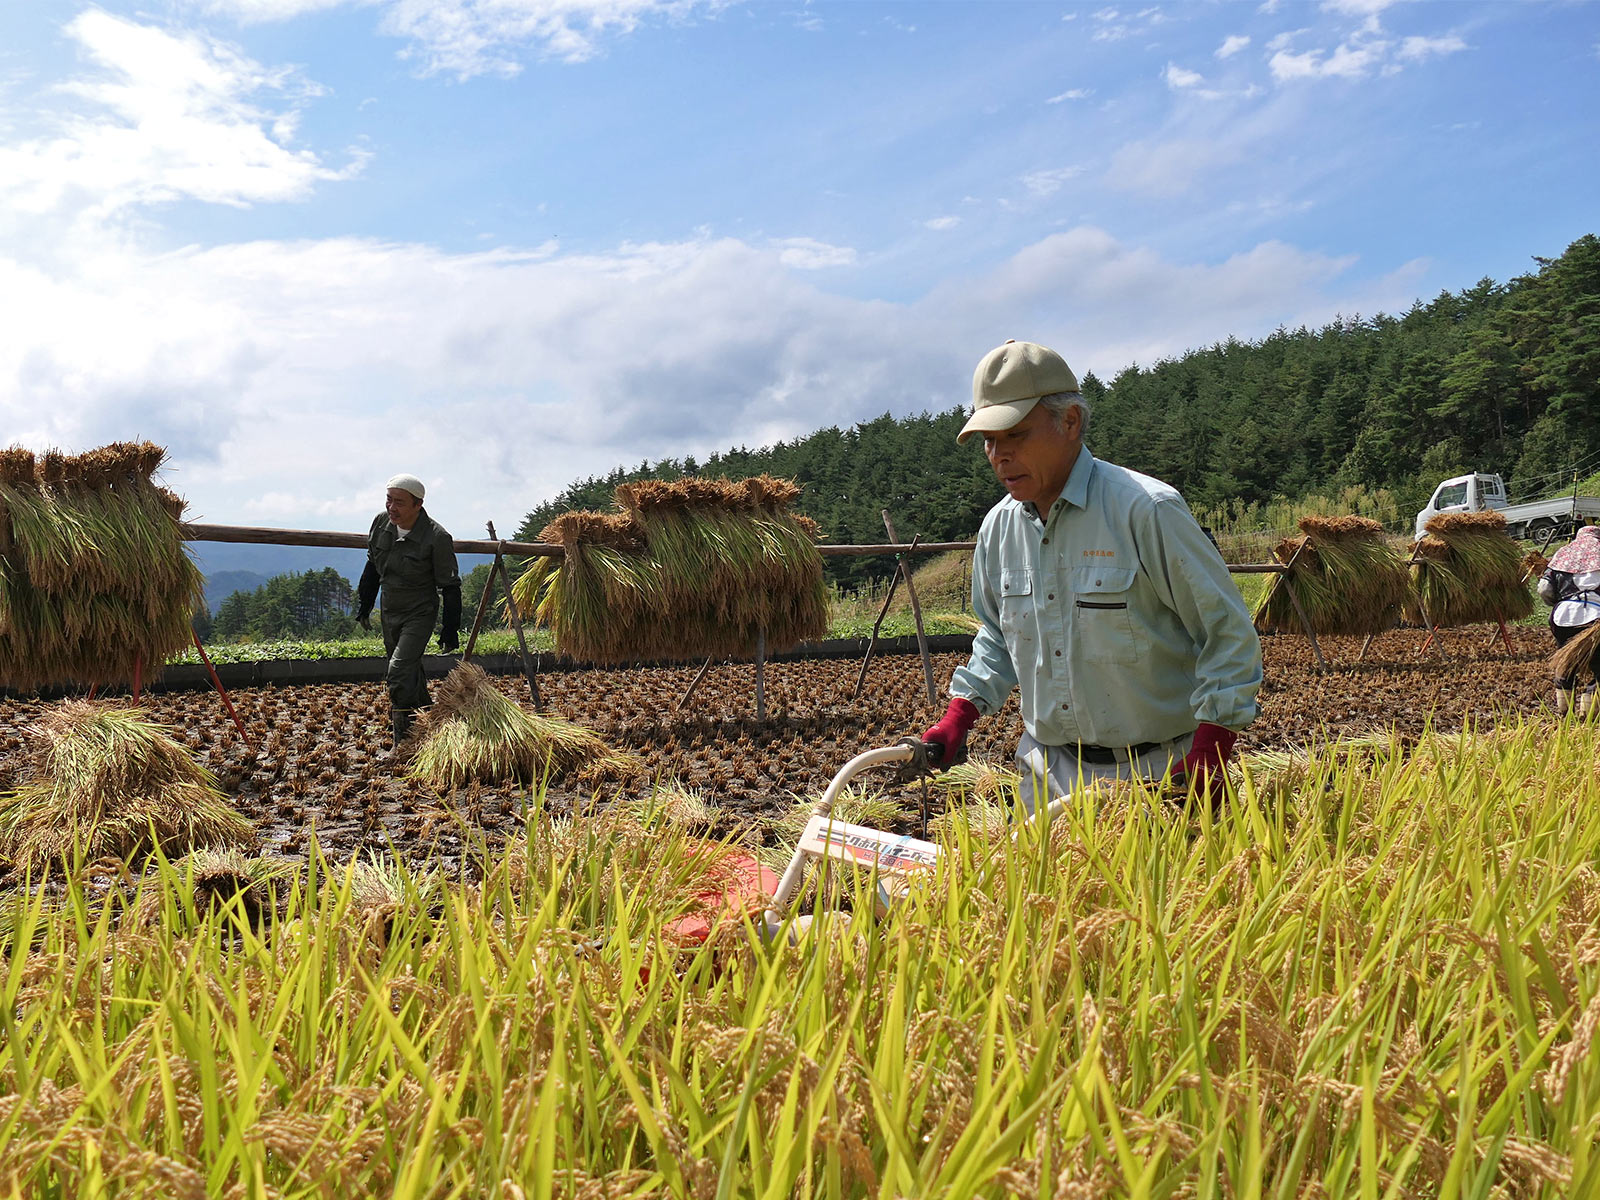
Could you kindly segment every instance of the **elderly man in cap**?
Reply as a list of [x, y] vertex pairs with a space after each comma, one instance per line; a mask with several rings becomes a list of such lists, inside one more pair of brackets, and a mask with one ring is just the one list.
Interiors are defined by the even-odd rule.
[[462, 604], [460, 578], [451, 535], [429, 517], [423, 506], [425, 487], [414, 475], [397, 475], [387, 482], [385, 511], [375, 518], [368, 533], [368, 561], [359, 584], [358, 622], [370, 629], [370, 614], [382, 586], [381, 627], [389, 660], [386, 681], [391, 701], [393, 740], [397, 746], [408, 732], [415, 710], [430, 703], [421, 659], [438, 620], [441, 595], [444, 614], [439, 634], [440, 651], [451, 653], [458, 646]]
[[980, 621], [969, 663], [954, 672], [948, 711], [924, 736], [943, 764], [952, 761], [979, 716], [996, 712], [1019, 684], [1024, 731], [1016, 756], [1023, 777], [1021, 800], [1028, 811], [1097, 778], [1187, 779], [1215, 802], [1223, 794], [1225, 767], [1239, 731], [1255, 718], [1263, 668], [1259, 639], [1222, 559], [1175, 490], [1157, 480], [1095, 458], [1084, 443], [1091, 414], [1074, 375], [1060, 355], [1038, 344], [1010, 341], [987, 354], [974, 372], [974, 412], [957, 441], [981, 434], [987, 458], [1008, 495], [987, 514], [979, 533], [972, 566], [972, 606]]

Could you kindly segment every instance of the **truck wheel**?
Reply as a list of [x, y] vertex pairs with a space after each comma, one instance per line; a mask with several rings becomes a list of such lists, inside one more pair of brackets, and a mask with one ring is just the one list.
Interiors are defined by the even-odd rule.
[[1539, 518], [1530, 522], [1527, 527], [1526, 540], [1542, 541], [1556, 529], [1558, 524], [1553, 518]]

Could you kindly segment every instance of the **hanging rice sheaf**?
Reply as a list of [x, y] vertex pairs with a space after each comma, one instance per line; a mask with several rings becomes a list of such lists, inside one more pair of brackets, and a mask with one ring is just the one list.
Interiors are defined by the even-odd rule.
[[761, 630], [770, 654], [826, 632], [827, 602], [814, 521], [787, 511], [801, 489], [790, 481], [764, 476], [739, 481], [694, 478], [622, 485], [615, 492], [618, 513], [573, 512], [555, 519], [540, 535], [540, 540], [562, 544], [564, 557], [537, 559], [514, 585], [513, 595], [521, 613], [551, 627], [560, 650], [576, 659], [599, 664], [737, 656], [753, 654]]
[[0, 449], [0, 686], [27, 691], [48, 684], [117, 684], [130, 681], [139, 665], [150, 679], [172, 655], [190, 643], [190, 619], [202, 599], [204, 578], [187, 553], [180, 529], [183, 499], [152, 481], [166, 453], [149, 442], [113, 444], [72, 457], [52, 452], [39, 457], [21, 448]]
[[407, 774], [445, 791], [471, 782], [538, 781], [545, 777], [569, 776], [591, 782], [638, 773], [645, 768], [641, 759], [612, 749], [591, 731], [566, 721], [534, 714], [505, 696], [476, 664], [464, 663], [454, 668], [438, 689], [433, 705], [423, 712], [402, 754], [410, 758]]
[[1437, 514], [1427, 522], [1424, 536], [1413, 549], [1413, 592], [1404, 616], [1415, 624], [1448, 627], [1485, 622], [1519, 619], [1533, 612], [1533, 599], [1522, 554], [1507, 534], [1504, 517], [1495, 512]]
[[1279, 562], [1290, 564], [1291, 570], [1273, 576], [1255, 615], [1255, 627], [1262, 632], [1305, 633], [1292, 599], [1298, 599], [1315, 634], [1359, 636], [1379, 632], [1393, 626], [1410, 593], [1410, 578], [1403, 557], [1389, 544], [1380, 523], [1360, 516], [1311, 517], [1300, 520], [1303, 537], [1285, 539], [1273, 551]]
[[139, 710], [71, 700], [54, 708], [31, 729], [33, 745], [16, 787], [0, 796], [0, 856], [20, 871], [39, 871], [53, 863], [90, 863], [108, 856], [126, 860], [158, 847], [171, 858], [199, 849], [248, 846], [256, 840], [252, 824], [231, 806], [210, 772], [199, 766], [163, 726], [147, 719]]

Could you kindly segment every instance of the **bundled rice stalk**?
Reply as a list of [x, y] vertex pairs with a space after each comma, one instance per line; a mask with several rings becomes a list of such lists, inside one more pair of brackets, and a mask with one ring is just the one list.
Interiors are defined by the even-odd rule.
[[1413, 593], [1404, 613], [1407, 620], [1419, 624], [1447, 627], [1501, 620], [1516, 620], [1531, 614], [1534, 604], [1521, 553], [1506, 533], [1504, 517], [1495, 512], [1438, 514], [1429, 520], [1423, 537], [1413, 549]]
[[182, 499], [152, 481], [165, 452], [151, 443], [116, 443], [72, 457], [52, 452], [38, 458], [20, 447], [0, 451], [0, 684], [26, 691], [51, 683], [112, 685], [130, 681], [139, 663], [146, 678], [153, 678], [168, 659], [189, 643], [191, 616], [203, 598], [203, 577], [187, 553], [181, 531]]
[[211, 773], [194, 762], [163, 726], [148, 720], [137, 710], [72, 700], [52, 710], [30, 730], [36, 743], [33, 761], [23, 768], [23, 782], [0, 798], [0, 855], [20, 871], [37, 872], [54, 863], [90, 862], [107, 857], [129, 860], [158, 848], [171, 858], [199, 849], [250, 846], [256, 838], [252, 824], [228, 803]]
[[1585, 671], [1590, 661], [1600, 650], [1600, 621], [1597, 621], [1581, 634], [1571, 639], [1554, 653], [1551, 659], [1552, 677], [1557, 680], [1569, 679]]
[[566, 513], [546, 527], [539, 540], [562, 544], [564, 558], [538, 560], [516, 581], [512, 597], [522, 614], [550, 627], [561, 650], [579, 660], [603, 663], [741, 656], [753, 653], [762, 630], [771, 653], [826, 632], [827, 600], [814, 522], [787, 511], [801, 490], [793, 482], [762, 476], [737, 482], [694, 478], [623, 485], [616, 490], [617, 513]]
[[480, 667], [465, 662], [454, 669], [439, 687], [434, 704], [422, 714], [402, 753], [411, 758], [406, 775], [445, 791], [471, 782], [535, 781], [546, 776], [573, 776], [584, 782], [626, 776], [644, 770], [638, 757], [612, 749], [590, 730], [559, 719], [541, 716], [518, 705], [496, 688]]
[[1254, 619], [1259, 632], [1305, 633], [1293, 601], [1297, 598], [1316, 634], [1357, 636], [1379, 632], [1394, 625], [1394, 616], [1409, 600], [1410, 578], [1403, 559], [1389, 544], [1379, 522], [1359, 516], [1331, 517], [1308, 516], [1299, 522], [1303, 537], [1281, 541], [1274, 552], [1279, 562], [1292, 565], [1289, 571], [1272, 576]]

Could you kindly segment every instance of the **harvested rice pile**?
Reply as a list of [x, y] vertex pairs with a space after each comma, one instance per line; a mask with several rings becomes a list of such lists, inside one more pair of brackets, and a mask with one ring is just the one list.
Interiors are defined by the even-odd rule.
[[1581, 684], [1586, 685], [1585, 675], [1589, 664], [1596, 654], [1600, 652], [1600, 622], [1595, 622], [1584, 632], [1573, 638], [1555, 652], [1551, 659], [1552, 677], [1557, 680], [1571, 679], [1576, 676]]
[[202, 601], [203, 577], [185, 550], [179, 524], [183, 499], [152, 481], [166, 453], [151, 443], [117, 443], [73, 457], [51, 452], [39, 458], [19, 447], [0, 451], [0, 685], [26, 691], [48, 684], [112, 685], [130, 681], [140, 663], [147, 679], [190, 641], [191, 615]]
[[1379, 632], [1392, 626], [1409, 597], [1410, 579], [1404, 560], [1390, 545], [1379, 522], [1357, 516], [1331, 518], [1311, 516], [1299, 521], [1303, 537], [1285, 539], [1274, 551], [1279, 562], [1292, 565], [1291, 571], [1273, 576], [1254, 617], [1256, 628], [1262, 632], [1305, 633], [1291, 597], [1298, 599], [1316, 634], [1356, 636]]
[[537, 781], [547, 777], [573, 776], [585, 782], [636, 774], [644, 765], [634, 756], [613, 750], [588, 729], [559, 719], [541, 716], [521, 707], [498, 690], [479, 666], [465, 662], [454, 669], [439, 687], [434, 704], [423, 712], [402, 753], [410, 758], [407, 775], [445, 791], [472, 782]]
[[210, 772], [196, 764], [163, 726], [148, 720], [138, 710], [71, 700], [54, 708], [32, 728], [34, 748], [15, 789], [0, 796], [0, 856], [21, 872], [38, 872], [53, 863], [90, 863], [107, 856], [127, 860], [158, 847], [170, 858], [198, 849], [248, 846], [256, 840], [252, 824], [229, 804]]
[[561, 650], [579, 660], [600, 664], [752, 655], [763, 629], [769, 653], [784, 650], [826, 631], [827, 603], [814, 522], [787, 511], [801, 489], [793, 482], [762, 476], [741, 481], [698, 479], [627, 484], [616, 489], [617, 513], [569, 512], [547, 526], [539, 540], [562, 544], [564, 558], [536, 560], [512, 589], [521, 612], [550, 627]]
[[1413, 548], [1413, 594], [1404, 612], [1407, 620], [1417, 624], [1448, 627], [1484, 622], [1519, 619], [1533, 612], [1533, 599], [1521, 553], [1506, 533], [1504, 518], [1497, 512], [1437, 514], [1427, 522], [1426, 535]]

